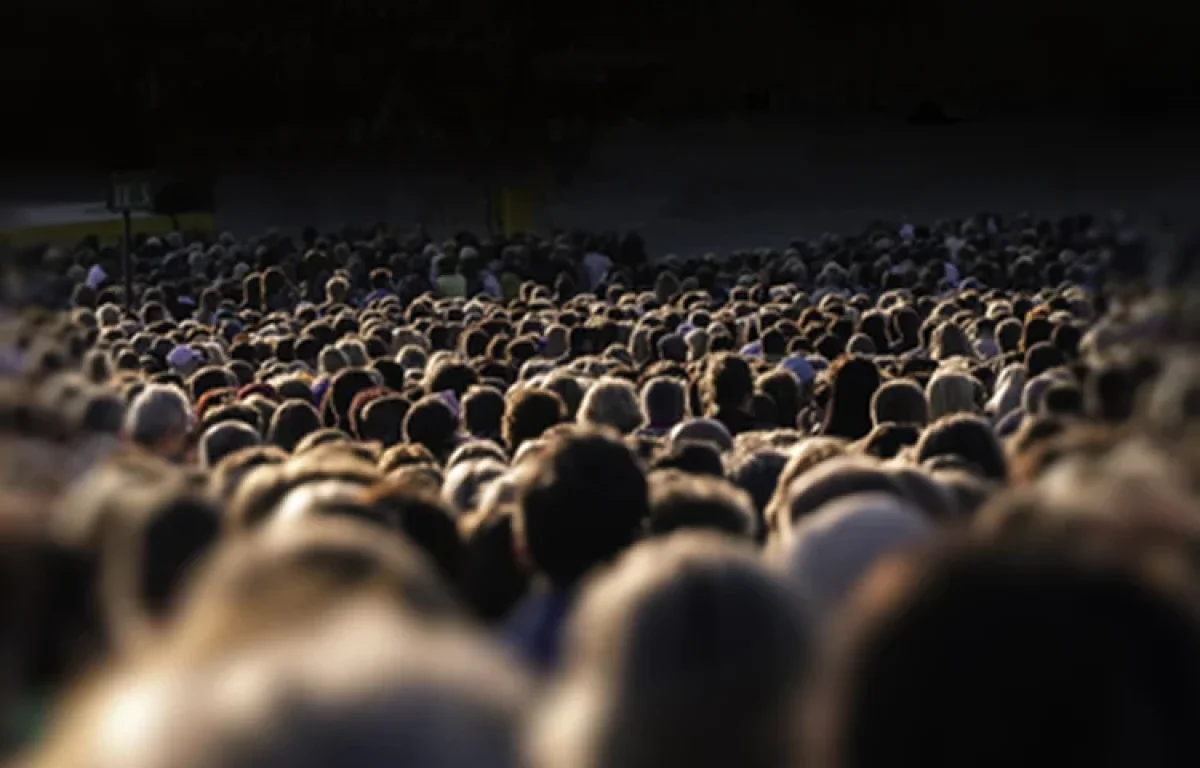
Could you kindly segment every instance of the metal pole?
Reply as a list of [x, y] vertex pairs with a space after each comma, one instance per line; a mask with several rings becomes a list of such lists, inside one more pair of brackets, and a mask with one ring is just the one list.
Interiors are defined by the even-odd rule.
[[131, 241], [132, 237], [131, 211], [126, 207], [123, 211], [124, 235], [122, 244], [121, 259], [124, 288], [125, 307], [131, 314], [134, 308], [133, 291], [133, 275]]

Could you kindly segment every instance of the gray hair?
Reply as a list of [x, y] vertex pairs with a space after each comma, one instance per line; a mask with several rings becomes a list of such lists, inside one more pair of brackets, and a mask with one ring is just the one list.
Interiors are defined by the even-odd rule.
[[125, 430], [129, 439], [142, 446], [155, 446], [170, 438], [185, 434], [191, 426], [192, 412], [188, 399], [182, 390], [173, 385], [149, 384], [134, 399], [126, 415]]
[[809, 607], [821, 620], [829, 617], [852, 591], [853, 587], [879, 562], [892, 553], [915, 545], [933, 535], [934, 527], [921, 513], [907, 502], [888, 494], [873, 492], [846, 496], [823, 505], [813, 514], [797, 523], [785, 555], [786, 576], [807, 599]]
[[581, 404], [577, 417], [579, 422], [586, 425], [611, 427], [624, 434], [631, 433], [643, 423], [643, 416], [637, 392], [631, 383], [622, 379], [607, 377], [601, 379], [587, 391]]

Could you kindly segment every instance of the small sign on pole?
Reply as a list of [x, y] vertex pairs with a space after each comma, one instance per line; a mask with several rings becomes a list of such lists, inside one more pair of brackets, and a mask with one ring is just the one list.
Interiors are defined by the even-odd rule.
[[113, 211], [154, 211], [155, 199], [155, 186], [152, 178], [148, 175], [134, 174], [119, 174], [112, 177], [109, 201], [109, 208]]
[[124, 226], [124, 235], [122, 243], [121, 260], [124, 290], [124, 298], [127, 311], [132, 312], [134, 307], [132, 253], [132, 229], [131, 212], [136, 211], [153, 211], [155, 202], [153, 178], [144, 174], [117, 174], [112, 177], [109, 199], [109, 209], [122, 214]]

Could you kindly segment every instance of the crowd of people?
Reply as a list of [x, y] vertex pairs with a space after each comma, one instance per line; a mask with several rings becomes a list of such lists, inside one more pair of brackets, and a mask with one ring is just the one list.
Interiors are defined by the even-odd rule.
[[1200, 360], [1189, 347], [1190, 296], [1152, 280], [1150, 250], [1127, 223], [1089, 215], [1052, 220], [985, 215], [925, 225], [875, 223], [862, 232], [719, 256], [653, 255], [634, 233], [433, 239], [383, 231], [139, 239], [127, 297], [116, 248], [92, 241], [42, 252], [19, 279], [25, 301], [4, 310], [0, 411], [4, 631], [0, 691], [4, 752], [35, 768], [427, 767], [432, 768], [726, 768], [1069, 765], [1143, 767], [1200, 765], [1200, 474]]

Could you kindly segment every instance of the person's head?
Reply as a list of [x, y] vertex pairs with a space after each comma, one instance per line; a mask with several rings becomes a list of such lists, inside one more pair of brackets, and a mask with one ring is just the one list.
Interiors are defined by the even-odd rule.
[[777, 449], [761, 449], [751, 452], [740, 452], [731, 457], [727, 471], [727, 476], [731, 482], [749, 494], [754, 505], [760, 542], [766, 538], [765, 511], [774, 493], [787, 459], [787, 455]]
[[878, 493], [851, 494], [831, 501], [797, 523], [784, 555], [786, 574], [820, 620], [829, 620], [859, 582], [884, 558], [931, 538], [935, 530], [932, 521], [906, 501], [893, 495]]
[[715, 419], [707, 418], [699, 418], [684, 421], [676, 425], [667, 436], [671, 446], [689, 442], [709, 443], [715, 446], [723, 453], [732, 450], [734, 446], [734, 440], [727, 427], [721, 422]]
[[642, 543], [590, 586], [572, 615], [567, 635], [567, 669], [535, 715], [531, 754], [533, 768], [597, 768], [611, 764], [639, 768], [668, 766], [764, 768], [798, 764], [796, 729], [811, 646], [809, 623], [793, 593], [748, 551], [712, 535], [690, 533]]
[[864, 357], [843, 357], [838, 360], [830, 370], [830, 399], [822, 432], [826, 436], [855, 440], [863, 437], [871, 430], [871, 401], [881, 382], [881, 376], [874, 362]]
[[332, 346], [326, 346], [320, 350], [318, 358], [318, 365], [319, 371], [323, 374], [331, 376], [349, 367], [349, 362], [342, 350]]
[[[904, 489], [878, 461], [864, 456], [846, 456], [827, 459], [789, 481], [786, 487], [781, 487], [769, 510], [768, 518], [778, 539], [785, 542], [794, 534], [796, 525], [826, 504], [846, 496], [863, 493], [879, 493], [904, 498]], [[782, 480], [791, 476], [786, 467]]]
[[501, 440], [506, 403], [504, 396], [498, 388], [476, 385], [469, 390], [463, 400], [463, 422], [467, 432], [474, 437], [487, 440]]
[[643, 424], [643, 417], [637, 392], [631, 383], [623, 379], [611, 378], [601, 378], [586, 393], [577, 416], [577, 422], [584, 426], [611, 428], [622, 434], [629, 434]]
[[685, 338], [688, 349], [688, 360], [693, 361], [703, 359], [708, 354], [710, 338], [708, 332], [702, 328], [696, 328], [688, 333]]
[[545, 389], [530, 387], [522, 387], [512, 392], [506, 401], [502, 427], [502, 436], [511, 454], [515, 455], [524, 443], [539, 438], [550, 428], [565, 421], [566, 417], [566, 408], [561, 398], [555, 393]]
[[214, 365], [203, 368], [188, 378], [187, 385], [191, 399], [195, 402], [199, 402], [208, 392], [237, 386], [237, 379], [230, 371], [223, 367]]
[[349, 281], [345, 277], [338, 275], [328, 280], [325, 287], [326, 301], [331, 304], [345, 304], [348, 298], [351, 286]]
[[759, 377], [756, 384], [759, 391], [771, 398], [776, 410], [775, 424], [786, 429], [796, 428], [801, 405], [801, 386], [797, 377], [790, 371], [783, 367]]
[[321, 420], [316, 408], [309, 403], [299, 400], [288, 400], [276, 410], [269, 424], [267, 432], [267, 441], [290, 453], [294, 450], [303, 439], [321, 428]]
[[261, 445], [261, 437], [259, 432], [240, 420], [225, 420], [208, 427], [200, 437], [198, 451], [201, 467], [212, 470], [224, 457], [243, 449]]
[[969, 374], [949, 371], [936, 374], [930, 381], [926, 389], [930, 419], [934, 421], [958, 413], [975, 413], [979, 411], [982, 388], [977, 380]]
[[568, 373], [552, 373], [546, 377], [542, 386], [558, 395], [563, 401], [566, 408], [566, 421], [575, 421], [585, 393], [584, 389], [577, 377]]
[[527, 591], [530, 579], [528, 572], [518, 558], [514, 535], [512, 507], [516, 491], [516, 485], [510, 474], [495, 481], [487, 488], [478, 504], [478, 511], [459, 521], [464, 543], [464, 558], [460, 588], [464, 597], [478, 618], [488, 623], [504, 621]]
[[1084, 394], [1085, 408], [1090, 417], [1111, 424], [1123, 423], [1134, 414], [1136, 407], [1136, 390], [1131, 373], [1120, 366], [1108, 365], [1094, 370], [1085, 382]]
[[1021, 351], [1021, 340], [1023, 329], [1021, 322], [1015, 318], [1009, 317], [999, 322], [996, 327], [996, 340], [1002, 353], [1008, 354]]
[[815, 693], [824, 718], [811, 732], [809, 763], [835, 768], [907, 765], [938, 766], [1009, 766], [1037, 755], [1042, 763], [1117, 766], [1182, 766], [1200, 761], [1193, 725], [1200, 717], [1200, 639], [1193, 610], [1133, 564], [1105, 549], [1074, 552], [1062, 544], [1021, 540], [987, 542], [955, 540], [876, 573], [861, 590]]
[[90, 393], [78, 403], [78, 426], [85, 432], [95, 434], [116, 435], [120, 433], [124, 422], [126, 406], [123, 400], [115, 393], [104, 391]]
[[649, 516], [647, 522], [647, 533], [653, 536], [662, 536], [685, 530], [703, 530], [752, 541], [758, 539], [757, 518], [751, 497], [722, 477], [697, 475], [674, 469], [655, 470], [649, 477]]
[[478, 374], [468, 365], [458, 362], [450, 361], [433, 366], [426, 375], [424, 384], [427, 394], [433, 394], [448, 391], [452, 391], [456, 397], [461, 399], [472, 386], [478, 383]]
[[930, 425], [922, 435], [916, 447], [915, 459], [921, 464], [941, 456], [951, 456], [963, 459], [984, 478], [1001, 483], [1006, 482], [1008, 475], [1007, 460], [1002, 446], [988, 422], [974, 415], [959, 414], [947, 417]]
[[506, 474], [508, 468], [500, 461], [491, 458], [461, 461], [448, 470], [441, 492], [443, 499], [457, 518], [475, 510], [483, 494], [490, 484]]
[[682, 363], [686, 362], [688, 354], [688, 348], [686, 343], [682, 337], [676, 334], [669, 333], [662, 336], [657, 342], [658, 359]]
[[406, 414], [403, 425], [404, 438], [406, 442], [418, 444], [428, 449], [440, 462], [444, 462], [458, 445], [459, 435], [458, 413], [443, 395], [428, 395], [414, 404]]
[[457, 531], [455, 511], [444, 502], [436, 485], [413, 480], [397, 473], [384, 481], [364, 490], [359, 495], [351, 497], [353, 506], [348, 508], [350, 515], [360, 515], [387, 531], [402, 535], [404, 539], [416, 545], [436, 568], [447, 586], [458, 583], [462, 561], [462, 543]]
[[931, 351], [933, 359], [941, 361], [947, 360], [953, 357], [974, 357], [974, 350], [964, 331], [957, 325], [951, 322], [945, 322], [936, 328], [933, 333], [931, 343]]
[[187, 446], [193, 418], [191, 407], [185, 394], [177, 386], [152, 384], [146, 386], [133, 401], [126, 414], [124, 431], [128, 440], [149, 451], [158, 455], [175, 458], [181, 457]]
[[196, 568], [218, 540], [220, 525], [218, 510], [196, 489], [192, 489], [183, 477], [172, 471], [153, 471], [153, 467], [115, 466], [99, 468], [99, 476], [86, 478], [82, 491], [89, 495], [87, 503], [100, 505], [102, 509], [95, 532], [99, 570], [94, 584], [111, 638], [117, 647], [130, 653], [162, 633], [181, 603]]
[[379, 443], [385, 450], [403, 440], [403, 425], [411, 404], [405, 397], [394, 394], [385, 394], [369, 401], [362, 409], [360, 418], [356, 419], [358, 437], [362, 440]]
[[689, 440], [674, 441], [656, 454], [651, 463], [651, 467], [656, 470], [675, 470], [692, 475], [721, 478], [724, 474], [722, 456], [719, 447], [710, 442]]
[[895, 379], [882, 385], [873, 396], [871, 403], [872, 421], [876, 426], [887, 423], [905, 424], [923, 427], [929, 422], [929, 405], [924, 392], [916, 382], [910, 379]]
[[1049, 342], [1039, 342], [1027, 348], [1025, 355], [1025, 367], [1027, 378], [1032, 379], [1053, 369], [1066, 365], [1068, 361], [1066, 355], [1059, 349]]
[[1057, 383], [1046, 391], [1042, 403], [1043, 415], [1065, 418], [1081, 418], [1084, 414], [1084, 400], [1082, 388], [1070, 383]]
[[369, 278], [372, 289], [377, 290], [386, 290], [391, 287], [392, 277], [390, 270], [383, 268], [376, 268], [370, 273]]
[[277, 467], [287, 461], [289, 455], [275, 445], [257, 445], [234, 452], [223, 457], [209, 475], [208, 487], [212, 496], [222, 503], [229, 501], [236, 492], [244, 478], [255, 468], [265, 466]]
[[885, 422], [875, 426], [867, 436], [855, 444], [859, 452], [882, 460], [895, 458], [907, 449], [918, 442], [922, 429], [918, 425], [892, 422]]
[[623, 443], [603, 432], [582, 431], [562, 433], [550, 439], [543, 452], [518, 467], [515, 527], [519, 549], [529, 564], [558, 587], [570, 587], [594, 567], [609, 561], [634, 543], [648, 515], [647, 481], [634, 456]]
[[[415, 762], [430, 766], [474, 766], [478, 768], [518, 768], [521, 764], [521, 724], [533, 692], [528, 680], [499, 653], [460, 628], [428, 627], [396, 613], [383, 599], [369, 598], [345, 603], [325, 621], [266, 640], [251, 642], [226, 655], [198, 661], [174, 651], [126, 665], [83, 693], [40, 750], [35, 762], [48, 768], [175, 768], [285, 766], [301, 768], [338, 764], [348, 768], [377, 768]], [[128, 730], [130, 712], [138, 715], [139, 727]]]
[[754, 393], [754, 381], [748, 364], [743, 358], [731, 353], [722, 353], [715, 356], [708, 365], [705, 378], [705, 400], [710, 411], [731, 410], [746, 410]]
[[687, 413], [687, 398], [684, 382], [674, 378], [662, 376], [652, 379], [643, 386], [641, 394], [642, 407], [650, 429], [668, 430], [683, 420]]

